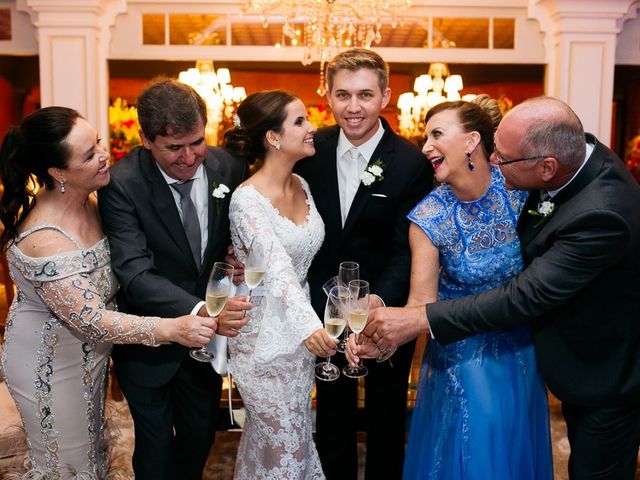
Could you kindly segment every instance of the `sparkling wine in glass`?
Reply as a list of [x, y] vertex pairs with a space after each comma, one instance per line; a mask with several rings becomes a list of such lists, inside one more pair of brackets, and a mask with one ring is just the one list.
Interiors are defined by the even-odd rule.
[[270, 238], [262, 238], [254, 237], [249, 248], [247, 257], [245, 261], [245, 282], [250, 290], [248, 295], [251, 295], [251, 291], [260, 284], [264, 276], [269, 261], [272, 245]]
[[[229, 296], [233, 279], [234, 267], [223, 262], [215, 262], [210, 274], [207, 286], [205, 299], [207, 312], [213, 317], [217, 316], [223, 309]], [[207, 350], [207, 346], [203, 346], [202, 348], [190, 350], [190, 356], [196, 360], [203, 362], [210, 362], [214, 357], [212, 353]]]
[[[349, 327], [357, 336], [365, 327], [368, 319], [370, 295], [368, 282], [363, 280], [352, 280], [349, 284], [350, 297], [349, 297], [348, 320]], [[348, 365], [343, 368], [342, 374], [350, 378], [359, 378], [367, 375], [368, 369], [360, 364], [354, 367]]]
[[[352, 261], [345, 261], [340, 263], [338, 274], [338, 283], [348, 288], [349, 284], [352, 280], [357, 280], [360, 278], [359, 273], [359, 264]], [[348, 329], [345, 327], [345, 333], [338, 343], [337, 350], [342, 353], [344, 353], [346, 346], [348, 334]], [[347, 295], [350, 293], [347, 289]]]
[[[344, 299], [348, 297], [348, 288], [341, 286], [334, 286], [331, 290], [327, 298], [324, 315], [324, 327], [328, 335], [332, 338], [338, 338], [343, 331], [347, 322], [348, 306]], [[330, 362], [331, 357], [327, 357], [326, 361], [318, 363], [315, 368], [315, 375], [317, 379], [324, 381], [334, 381], [339, 377], [340, 371], [338, 367]]]

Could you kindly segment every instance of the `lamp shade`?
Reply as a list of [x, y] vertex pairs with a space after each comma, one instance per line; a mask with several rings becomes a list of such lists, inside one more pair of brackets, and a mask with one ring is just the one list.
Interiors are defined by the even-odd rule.
[[448, 93], [457, 92], [463, 88], [463, 84], [462, 79], [460, 75], [451, 75], [445, 80], [444, 91]]
[[230, 73], [229, 69], [225, 68], [219, 68], [217, 71], [217, 77], [220, 84], [225, 84], [230, 83], [231, 79], [230, 77]]
[[428, 74], [424, 74], [417, 77], [414, 82], [414, 88], [413, 86], [414, 91], [422, 95], [426, 95], [427, 91], [432, 87], [432, 79]]
[[400, 110], [410, 110], [413, 104], [414, 100], [414, 94], [411, 92], [405, 92], [400, 95], [398, 99], [397, 106]]

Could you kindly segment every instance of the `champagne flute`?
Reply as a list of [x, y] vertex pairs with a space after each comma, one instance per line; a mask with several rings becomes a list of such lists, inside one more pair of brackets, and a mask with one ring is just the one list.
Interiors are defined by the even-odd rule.
[[266, 237], [258, 239], [258, 237], [254, 237], [249, 248], [247, 257], [245, 261], [245, 282], [249, 288], [249, 297], [251, 294], [252, 290], [260, 284], [263, 278], [268, 265], [272, 246], [272, 240]]
[[[348, 307], [347, 302], [349, 292], [347, 288], [342, 286], [336, 286], [331, 289], [327, 299], [324, 314], [324, 327], [328, 335], [332, 338], [338, 338], [343, 331], [347, 322]], [[324, 381], [334, 381], [339, 377], [340, 371], [338, 367], [330, 362], [330, 355], [325, 361], [317, 364], [315, 368], [315, 375], [317, 379]]]
[[[338, 274], [338, 283], [348, 288], [349, 284], [352, 280], [357, 280], [360, 278], [359, 273], [359, 265], [357, 262], [349, 261], [340, 262]], [[348, 334], [348, 327], [346, 327], [343, 336], [340, 340], [337, 347], [337, 351], [344, 353], [346, 346]]]
[[[363, 280], [352, 280], [349, 284], [350, 298], [349, 296], [348, 321], [349, 327], [356, 335], [356, 342], [358, 334], [365, 328], [368, 319], [370, 295], [368, 282]], [[368, 369], [359, 363], [355, 368], [348, 365], [343, 368], [342, 374], [350, 378], [359, 378], [367, 375]]]
[[[234, 267], [224, 262], [215, 262], [207, 283], [206, 296], [206, 309], [210, 316], [215, 317], [223, 310], [229, 296], [233, 279]], [[203, 362], [210, 362], [215, 356], [207, 350], [207, 346], [204, 346], [199, 349], [191, 349], [190, 356], [194, 359]]]

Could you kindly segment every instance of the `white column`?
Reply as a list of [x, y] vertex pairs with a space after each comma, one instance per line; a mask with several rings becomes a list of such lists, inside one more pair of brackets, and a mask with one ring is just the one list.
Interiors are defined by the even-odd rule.
[[573, 108], [583, 123], [585, 130], [594, 134], [608, 146], [611, 142], [612, 107], [616, 41], [624, 19], [635, 0], [528, 0], [528, 10], [529, 16], [538, 20], [544, 33], [545, 55], [547, 66], [545, 82], [545, 93], [563, 100]]
[[18, 0], [18, 8], [28, 12], [37, 31], [37, 38], [39, 45], [39, 57], [41, 102], [42, 106], [60, 105], [76, 109], [96, 128], [100, 137], [108, 140], [108, 71], [107, 67], [108, 47], [110, 36], [109, 28], [118, 13], [126, 11], [126, 0]]

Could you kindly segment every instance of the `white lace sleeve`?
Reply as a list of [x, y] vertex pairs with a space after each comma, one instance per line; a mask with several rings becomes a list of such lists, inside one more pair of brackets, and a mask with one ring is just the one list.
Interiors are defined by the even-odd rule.
[[251, 187], [244, 187], [235, 191], [230, 205], [231, 234], [235, 251], [239, 259], [244, 261], [246, 257], [245, 246], [250, 245], [253, 238], [271, 238], [272, 248], [268, 268], [263, 279], [266, 303], [260, 325], [254, 355], [256, 362], [266, 363], [279, 356], [290, 354], [316, 330], [323, 327], [311, 305], [307, 290], [301, 286], [301, 281], [306, 284], [305, 279], [298, 277], [291, 258], [285, 249], [270, 219], [272, 213], [266, 199], [262, 197]]
[[73, 275], [54, 280], [34, 282], [35, 291], [49, 309], [62, 321], [85, 338], [99, 342], [107, 342], [120, 344], [139, 343], [149, 346], [156, 346], [154, 335], [154, 328], [159, 318], [153, 317], [141, 317], [108, 310], [102, 300], [95, 286], [86, 273], [78, 273]]

